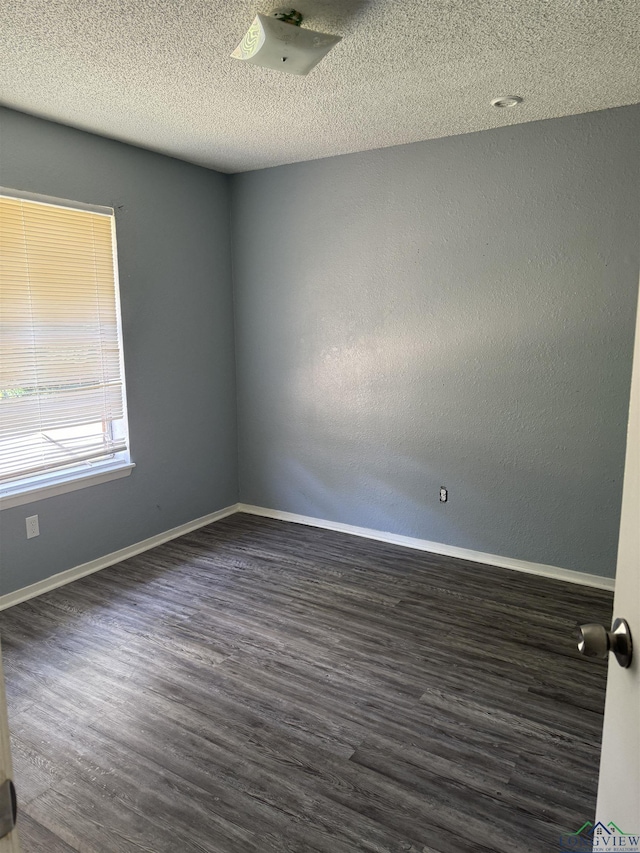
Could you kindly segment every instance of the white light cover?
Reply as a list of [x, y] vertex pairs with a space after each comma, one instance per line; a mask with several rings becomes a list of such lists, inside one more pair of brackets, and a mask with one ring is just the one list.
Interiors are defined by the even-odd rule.
[[249, 63], [291, 74], [306, 75], [328, 52], [335, 44], [341, 40], [341, 36], [334, 36], [302, 28], [262, 14], [258, 14], [244, 37], [231, 56]]

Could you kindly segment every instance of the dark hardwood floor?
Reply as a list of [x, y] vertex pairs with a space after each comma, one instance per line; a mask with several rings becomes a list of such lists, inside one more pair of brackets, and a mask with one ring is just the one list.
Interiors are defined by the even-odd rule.
[[237, 515], [0, 614], [23, 853], [203, 853], [352, 853], [358, 851], [405, 853], [554, 853], [561, 832], [574, 831], [594, 815], [606, 667], [581, 658], [575, 649], [574, 625], [586, 621], [610, 623], [612, 598], [609, 593], [287, 523]]

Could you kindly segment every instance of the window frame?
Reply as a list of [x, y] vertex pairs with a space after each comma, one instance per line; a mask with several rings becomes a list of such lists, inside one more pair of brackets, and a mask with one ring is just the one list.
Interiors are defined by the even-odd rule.
[[0, 510], [25, 504], [129, 476], [136, 465], [131, 461], [130, 440], [121, 307], [115, 213], [115, 208], [84, 203], [0, 186], [0, 195], [20, 200], [30, 201], [62, 208], [104, 215], [110, 217], [113, 264], [114, 298], [119, 349], [120, 373], [122, 381], [122, 401], [123, 415], [122, 420], [127, 440], [127, 449], [112, 454], [109, 458], [85, 461], [13, 479], [0, 484]]

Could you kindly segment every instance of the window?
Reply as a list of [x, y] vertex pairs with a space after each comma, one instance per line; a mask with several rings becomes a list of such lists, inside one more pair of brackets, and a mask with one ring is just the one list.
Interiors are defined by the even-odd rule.
[[124, 376], [117, 281], [114, 212], [109, 208], [97, 208], [0, 189], [0, 500], [3, 506], [15, 505], [130, 473]]

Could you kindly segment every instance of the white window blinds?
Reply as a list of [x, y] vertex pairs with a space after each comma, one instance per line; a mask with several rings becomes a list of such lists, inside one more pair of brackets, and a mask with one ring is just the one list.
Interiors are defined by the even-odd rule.
[[83, 461], [109, 458], [127, 448], [124, 391], [114, 261], [113, 215], [0, 195], [0, 482], [63, 468]]

